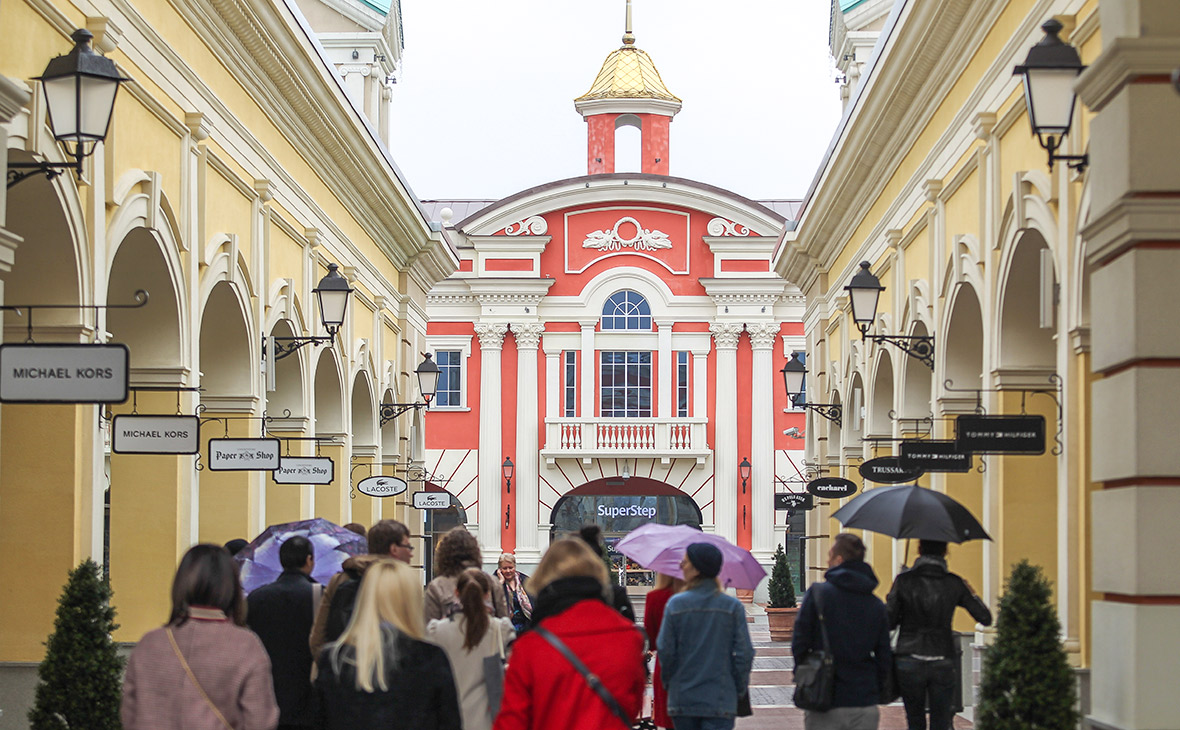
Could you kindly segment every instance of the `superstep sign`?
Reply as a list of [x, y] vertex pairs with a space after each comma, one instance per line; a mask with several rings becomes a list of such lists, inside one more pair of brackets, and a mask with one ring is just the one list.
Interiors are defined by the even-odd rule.
[[118, 415], [113, 419], [112, 432], [112, 452], [124, 454], [196, 454], [199, 449], [199, 420], [197, 416], [137, 415]]
[[121, 403], [127, 400], [129, 388], [129, 350], [124, 344], [89, 345], [83, 344], [0, 344], [0, 401], [19, 403]]

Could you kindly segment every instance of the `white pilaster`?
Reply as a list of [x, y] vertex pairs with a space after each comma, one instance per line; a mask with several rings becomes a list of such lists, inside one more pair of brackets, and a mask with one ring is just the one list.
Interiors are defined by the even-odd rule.
[[506, 323], [477, 323], [474, 327], [481, 349], [479, 423], [478, 477], [479, 520], [478, 537], [484, 557], [498, 556], [501, 551], [501, 527], [504, 518], [501, 512], [502, 406], [501, 360], [503, 343], [507, 330]]
[[658, 406], [657, 413], [659, 418], [671, 418], [674, 414], [673, 404], [674, 400], [674, 356], [672, 350], [672, 322], [657, 322], [658, 332]]
[[594, 406], [596, 393], [594, 384], [595, 364], [594, 328], [596, 322], [581, 323], [580, 382], [580, 396], [581, 406], [578, 415], [582, 418], [593, 418], [595, 414]]
[[546, 418], [556, 418], [562, 416], [564, 377], [562, 366], [560, 349], [552, 351], [545, 349], [546, 361]]
[[773, 499], [774, 487], [774, 430], [772, 353], [781, 328], [776, 322], [766, 322], [747, 325], [752, 345], [752, 367], [751, 382], [753, 395], [751, 409], [751, 498], [752, 552], [755, 558], [768, 566], [772, 561], [775, 544]]
[[693, 372], [692, 395], [693, 405], [689, 416], [696, 417], [704, 417], [707, 413], [707, 398], [708, 390], [707, 383], [708, 361], [708, 351], [700, 352], [693, 351]]
[[714, 498], [715, 532], [736, 544], [737, 526], [737, 469], [738, 465], [737, 446], [737, 374], [736, 349], [743, 327], [741, 323], [716, 323], [709, 327], [716, 343], [717, 359], [715, 390], [716, 423], [714, 453]]
[[538, 529], [538, 484], [539, 480], [537, 398], [539, 390], [537, 361], [539, 344], [545, 326], [540, 323], [511, 324], [515, 338], [518, 356], [517, 369], [516, 468], [516, 553], [518, 560], [539, 561], [540, 556]]

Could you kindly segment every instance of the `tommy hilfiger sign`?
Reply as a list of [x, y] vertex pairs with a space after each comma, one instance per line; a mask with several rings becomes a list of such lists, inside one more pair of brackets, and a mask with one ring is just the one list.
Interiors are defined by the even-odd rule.
[[900, 442], [900, 459], [902, 466], [918, 468], [928, 472], [947, 472], [964, 473], [970, 471], [973, 465], [973, 454], [959, 449], [957, 440], [937, 440], [915, 439]]
[[1045, 417], [1038, 415], [961, 415], [956, 418], [956, 443], [960, 451], [987, 454], [1013, 453], [1018, 454], [1042, 454], [1045, 450]]

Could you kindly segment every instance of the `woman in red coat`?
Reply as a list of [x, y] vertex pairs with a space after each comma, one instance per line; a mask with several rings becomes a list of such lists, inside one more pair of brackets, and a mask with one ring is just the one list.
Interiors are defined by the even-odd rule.
[[[526, 588], [536, 595], [531, 621], [555, 634], [601, 681], [628, 717], [635, 718], [641, 709], [645, 680], [643, 657], [644, 638], [637, 628], [607, 603], [609, 581], [604, 563], [580, 540], [561, 539], [551, 545]], [[566, 730], [622, 730], [625, 726], [568, 660], [535, 631], [527, 630], [514, 643], [505, 678], [504, 696], [493, 730], [547, 730], [554, 727]]]
[[[685, 581], [660, 572], [656, 577], [654, 587], [646, 596], [644, 612], [644, 625], [649, 641], [649, 646], [654, 649], [660, 631], [665, 607], [668, 600], [683, 587]], [[667, 711], [667, 693], [661, 681], [661, 674], [659, 660], [657, 655], [652, 679], [653, 695], [653, 708], [652, 721], [660, 728], [673, 728], [673, 722]]]

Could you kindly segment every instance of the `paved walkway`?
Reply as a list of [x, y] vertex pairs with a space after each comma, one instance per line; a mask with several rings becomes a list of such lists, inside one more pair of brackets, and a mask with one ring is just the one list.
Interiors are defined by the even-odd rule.
[[[793, 705], [793, 664], [788, 643], [771, 642], [765, 611], [761, 606], [747, 604], [751, 637], [756, 651], [750, 685], [753, 716], [738, 719], [736, 726], [738, 730], [802, 730], [804, 726], [804, 712]], [[904, 710], [900, 702], [881, 708], [879, 730], [906, 730]], [[960, 717], [955, 717], [954, 730], [972, 729], [973, 724]], [[643, 606], [641, 597], [634, 597], [637, 614], [641, 616]], [[645, 715], [650, 717], [650, 687], [645, 706]]]

